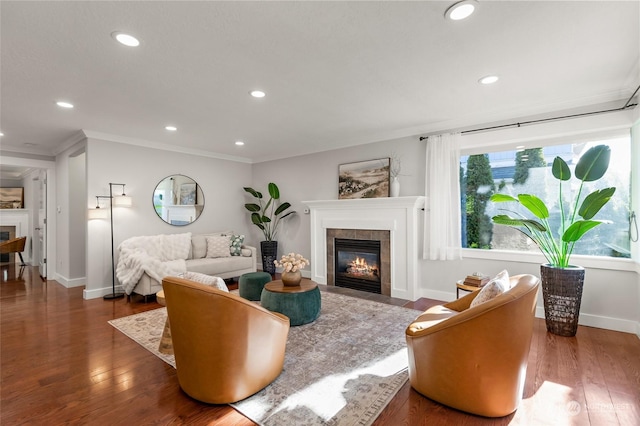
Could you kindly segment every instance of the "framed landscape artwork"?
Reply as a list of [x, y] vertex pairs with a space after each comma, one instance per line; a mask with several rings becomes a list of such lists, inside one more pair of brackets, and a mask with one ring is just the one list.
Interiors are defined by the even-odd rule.
[[388, 197], [389, 193], [390, 172], [389, 174], [390, 158], [378, 159], [339, 165], [339, 199], [371, 198]]
[[6, 187], [2, 187], [0, 190], [0, 209], [13, 209], [24, 208], [24, 188], [20, 187], [12, 188]]
[[196, 191], [197, 183], [183, 183], [180, 187], [180, 205], [194, 205], [197, 203], [196, 196], [197, 192]]

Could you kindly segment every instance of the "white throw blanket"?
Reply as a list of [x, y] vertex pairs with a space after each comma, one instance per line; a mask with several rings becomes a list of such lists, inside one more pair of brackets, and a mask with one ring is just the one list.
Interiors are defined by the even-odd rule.
[[160, 283], [165, 276], [177, 275], [186, 271], [186, 261], [191, 248], [191, 233], [132, 237], [122, 242], [118, 248], [118, 261], [116, 271], [116, 275], [126, 294], [131, 294], [144, 272]]

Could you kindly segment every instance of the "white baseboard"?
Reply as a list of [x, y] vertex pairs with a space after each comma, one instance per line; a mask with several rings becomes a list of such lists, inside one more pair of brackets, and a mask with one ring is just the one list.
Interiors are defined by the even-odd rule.
[[420, 289], [420, 294], [415, 298], [417, 299], [422, 297], [437, 300], [448, 302], [456, 299], [456, 295], [455, 293], [440, 291], [430, 290], [424, 289]]
[[[629, 333], [636, 334], [640, 337], [640, 323], [630, 320], [580, 313], [578, 325], [604, 329]], [[543, 306], [537, 306], [536, 311], [536, 317], [544, 319], [545, 318]]]
[[56, 274], [56, 276], [55, 280], [62, 285], [67, 288], [85, 286], [86, 284], [86, 277], [77, 278], [73, 279], [70, 279], [59, 274]]
[[[85, 289], [83, 293], [83, 297], [85, 300], [98, 298], [102, 298], [104, 295], [111, 294], [113, 291], [111, 286], [105, 287], [98, 289], [87, 290]], [[123, 292], [122, 286], [116, 286], [115, 288], [116, 292]]]

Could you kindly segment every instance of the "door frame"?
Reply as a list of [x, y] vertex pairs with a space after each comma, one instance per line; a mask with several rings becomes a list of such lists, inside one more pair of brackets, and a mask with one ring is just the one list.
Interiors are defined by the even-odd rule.
[[48, 219], [46, 234], [47, 270], [47, 276], [51, 279], [55, 279], [56, 275], [56, 249], [55, 245], [56, 239], [56, 178], [56, 164], [54, 160], [49, 161], [29, 158], [13, 157], [4, 153], [0, 157], [0, 165], [28, 167], [43, 169], [46, 171], [47, 186], [46, 193], [46, 216]]

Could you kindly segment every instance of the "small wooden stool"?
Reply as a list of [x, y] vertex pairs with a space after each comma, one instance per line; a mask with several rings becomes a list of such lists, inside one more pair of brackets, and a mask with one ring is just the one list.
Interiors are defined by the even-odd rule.
[[[161, 353], [169, 355], [174, 355], [171, 335], [170, 325], [168, 316], [167, 316], [164, 327], [158, 350]], [[159, 304], [166, 307], [166, 303], [163, 290], [156, 293], [156, 299]]]

